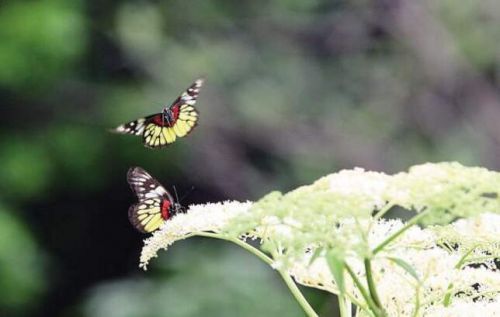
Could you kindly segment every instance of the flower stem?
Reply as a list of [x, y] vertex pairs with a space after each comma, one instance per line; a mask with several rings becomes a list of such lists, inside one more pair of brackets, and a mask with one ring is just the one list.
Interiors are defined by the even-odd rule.
[[[349, 292], [345, 292], [344, 297], [345, 295], [346, 301], [347, 301], [351, 303], [355, 306], [369, 314], [371, 314], [371, 312], [368, 307], [361, 302]], [[339, 296], [340, 292], [338, 290], [334, 290], [328, 287], [324, 287], [317, 285], [306, 285], [326, 292], [332, 293]], [[350, 317], [352, 315], [346, 315]]]
[[352, 317], [352, 311], [351, 302], [346, 300], [345, 295], [342, 293], [341, 292], [338, 296], [338, 301], [340, 313], [340, 317]]
[[[463, 264], [467, 261], [467, 258], [477, 247], [478, 246], [474, 246], [469, 250], [462, 256], [458, 262], [455, 267], [455, 269], [461, 269]], [[478, 259], [488, 259], [488, 257], [482, 257], [480, 258], [475, 258]], [[494, 258], [492, 257], [490, 256], [490, 258]]]
[[362, 296], [365, 300], [365, 301], [368, 305], [371, 311], [376, 317], [380, 317], [385, 316], [376, 305], [366, 289], [360, 281], [356, 274], [354, 273], [350, 267], [346, 264], [346, 269]]
[[373, 249], [372, 254], [374, 255], [383, 250], [384, 246], [385, 247], [397, 238], [407, 230], [414, 225], [422, 218], [427, 214], [430, 209], [421, 212], [417, 215], [412, 218], [400, 229], [392, 235], [387, 238], [381, 243], [376, 247]]
[[[277, 270], [285, 282], [287, 286], [308, 317], [318, 317], [317, 313], [313, 309], [308, 302], [301, 292], [297, 285], [292, 278], [287, 272], [282, 270]], [[250, 252], [258, 257], [268, 265], [273, 265], [273, 260], [263, 252], [247, 243], [239, 239], [225, 236], [220, 234], [214, 233], [204, 232], [200, 232], [195, 235], [206, 237], [219, 239], [227, 241], [232, 242]]]
[[306, 314], [310, 317], [318, 317], [317, 313], [316, 313], [307, 301], [296, 284], [292, 278], [288, 273], [281, 270], [278, 270], [278, 271], [287, 285], [290, 290]]
[[448, 307], [451, 303], [452, 294], [454, 285], [452, 284], [454, 283], [450, 283], [448, 286], [448, 287], [443, 300], [443, 305], [444, 307]]
[[379, 309], [382, 309], [382, 305], [377, 292], [376, 290], [375, 283], [373, 278], [372, 271], [371, 263], [370, 259], [366, 258], [364, 261], [364, 264], [366, 273], [366, 277], [368, 286], [372, 299]]
[[395, 205], [392, 203], [387, 203], [384, 207], [375, 214], [373, 218], [375, 219], [373, 220], [377, 220], [379, 219], [389, 211]]

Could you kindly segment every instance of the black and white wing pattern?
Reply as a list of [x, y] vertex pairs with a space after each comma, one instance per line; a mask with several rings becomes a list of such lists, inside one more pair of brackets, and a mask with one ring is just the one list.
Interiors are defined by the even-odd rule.
[[129, 169], [127, 175], [127, 179], [130, 185], [132, 190], [137, 196], [140, 201], [149, 198], [160, 198], [165, 196], [173, 201], [173, 198], [168, 191], [166, 191], [162, 185], [147, 172], [143, 168], [139, 167], [133, 167]]
[[122, 133], [124, 134], [143, 135], [145, 126], [146, 118], [139, 118], [139, 119], [132, 121], [129, 122], [121, 125], [112, 130], [112, 132]]
[[169, 192], [164, 189], [164, 187], [142, 168], [135, 167], [128, 170], [127, 179], [133, 192], [137, 195], [139, 202], [133, 205], [129, 208], [128, 215], [130, 221], [135, 228], [140, 231], [146, 233], [157, 230], [163, 223], [173, 215], [173, 210], [174, 202], [172, 197]]

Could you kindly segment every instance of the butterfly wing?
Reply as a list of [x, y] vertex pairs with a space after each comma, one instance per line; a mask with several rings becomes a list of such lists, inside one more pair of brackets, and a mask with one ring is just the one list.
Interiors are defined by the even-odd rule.
[[177, 98], [170, 106], [165, 108], [162, 113], [149, 117], [146, 121], [143, 135], [143, 139], [145, 146], [153, 148], [165, 146], [175, 142], [178, 137], [183, 137], [190, 133], [198, 123], [198, 113], [194, 106], [197, 100], [201, 86], [203, 85], [203, 79], [198, 79]]
[[167, 209], [173, 202], [173, 198], [168, 191], [166, 191], [162, 185], [143, 169], [139, 167], [135, 167], [128, 170], [127, 179], [133, 192], [137, 195], [139, 202], [129, 208], [128, 215], [130, 221], [135, 228], [140, 231], [146, 233], [154, 231], [160, 227], [165, 220], [162, 214], [162, 209], [166, 203]]
[[146, 147], [152, 148], [156, 148], [168, 145], [176, 141], [177, 136], [174, 131], [173, 127], [168, 126], [164, 118], [162, 113], [161, 113], [148, 119], [144, 129], [143, 138], [143, 142]]
[[204, 78], [199, 78], [184, 91], [170, 106], [165, 108], [164, 111], [170, 109], [176, 105], [180, 105], [184, 104], [192, 106], [196, 103], [199, 93], [200, 89], [204, 82]]
[[131, 223], [138, 231], [145, 233], [149, 233], [154, 231], [158, 229], [164, 221], [161, 215], [161, 200], [156, 198], [143, 201], [130, 207], [128, 212], [128, 216]]
[[121, 133], [124, 134], [143, 135], [146, 121], [149, 117], [147, 118], [140, 118], [136, 120], [123, 124], [111, 130], [113, 132]]

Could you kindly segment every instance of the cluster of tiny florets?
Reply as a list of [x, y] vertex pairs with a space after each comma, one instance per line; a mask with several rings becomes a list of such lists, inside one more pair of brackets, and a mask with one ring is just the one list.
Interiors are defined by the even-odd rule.
[[154, 232], [152, 236], [144, 241], [145, 243], [140, 256], [140, 266], [145, 269], [151, 259], [157, 256], [157, 252], [162, 249], [166, 250], [169, 246], [175, 242], [197, 234], [203, 232], [221, 233], [231, 219], [242, 215], [248, 212], [251, 205], [251, 202], [243, 202], [227, 201], [220, 203], [211, 203], [200, 205], [191, 205], [186, 213], [178, 214], [170, 220], [164, 223], [158, 231]]
[[[346, 170], [323, 177], [311, 185], [304, 186], [285, 194], [274, 191], [255, 203], [231, 202], [193, 206], [185, 214], [177, 215], [146, 241], [141, 257], [141, 266], [145, 267], [158, 250], [165, 249], [174, 242], [202, 232], [212, 232], [227, 238], [244, 240], [251, 239], [260, 241], [261, 248], [272, 260], [274, 269], [288, 272], [298, 283], [338, 294], [339, 290], [331, 270], [329, 260], [332, 256], [349, 266], [366, 288], [364, 259], [371, 258], [373, 277], [384, 309], [391, 316], [482, 316], [476, 312], [486, 312], [488, 316], [500, 315], [500, 274], [499, 270], [500, 244], [500, 174], [481, 168], [469, 168], [456, 163], [416, 165], [407, 172], [390, 175], [360, 169]], [[380, 216], [394, 209], [410, 218], [421, 213], [420, 223], [430, 225], [425, 227], [412, 226], [407, 228], [407, 222], [400, 220], [387, 220]], [[351, 300], [362, 305], [366, 303], [351, 278], [345, 278], [345, 289]], [[385, 244], [385, 240], [395, 235], [398, 237]]]

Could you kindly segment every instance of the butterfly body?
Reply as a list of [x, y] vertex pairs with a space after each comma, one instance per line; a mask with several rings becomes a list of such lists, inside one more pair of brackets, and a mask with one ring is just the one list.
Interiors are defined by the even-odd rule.
[[144, 145], [150, 148], [156, 148], [165, 146], [175, 142], [178, 137], [183, 137], [190, 133], [196, 127], [198, 120], [198, 113], [194, 106], [198, 96], [199, 90], [203, 83], [203, 79], [198, 79], [180, 96], [170, 105], [164, 108], [162, 112], [158, 113], [126, 123], [119, 126], [113, 130], [115, 132], [142, 136]]
[[152, 232], [158, 229], [163, 223], [177, 214], [184, 212], [184, 208], [179, 203], [175, 202], [171, 194], [157, 181], [143, 169], [139, 167], [130, 168], [127, 175], [127, 179], [133, 192], [137, 195], [139, 202], [133, 205], [129, 208], [128, 215], [130, 221], [135, 228], [140, 231], [145, 233]]

